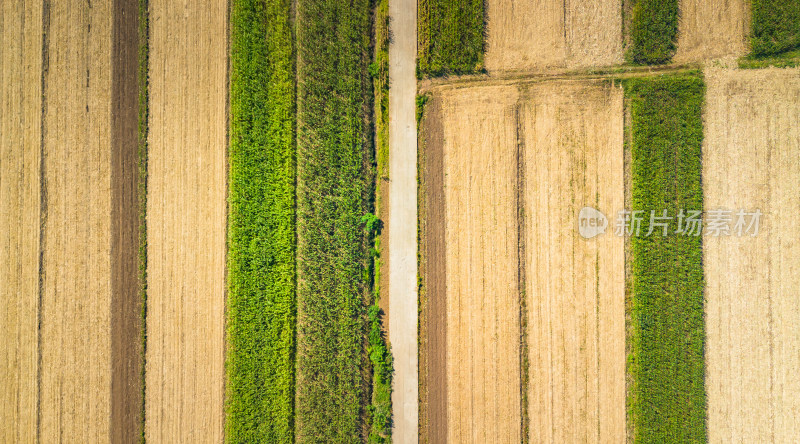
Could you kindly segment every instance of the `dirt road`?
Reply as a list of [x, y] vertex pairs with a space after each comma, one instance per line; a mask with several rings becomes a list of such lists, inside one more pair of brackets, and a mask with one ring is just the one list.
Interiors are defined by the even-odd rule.
[[150, 4], [150, 110], [148, 208], [148, 294], [146, 376], [146, 437], [149, 442], [221, 442], [223, 438], [224, 400], [224, 342], [226, 207], [226, 133], [227, 1], [213, 0], [179, 3], [166, 0], [152, 0]]
[[800, 408], [798, 371], [800, 367], [800, 327], [796, 321], [800, 315], [800, 268], [798, 262], [800, 247], [795, 240], [800, 227], [797, 191], [800, 187], [800, 132], [796, 124], [800, 114], [800, 70], [710, 70], [706, 75], [708, 86], [704, 156], [705, 210], [721, 209], [753, 211], [757, 209], [763, 213], [758, 236], [706, 237], [704, 256], [706, 278], [707, 376], [709, 442], [792, 442], [800, 433], [796, 419]]
[[[548, 82], [530, 88], [521, 101], [520, 122], [524, 147], [524, 263], [528, 319], [529, 385], [528, 389], [529, 443], [583, 442], [588, 443], [625, 442], [625, 383], [624, 240], [613, 234], [614, 214], [624, 206], [623, 163], [623, 89], [598, 82]], [[579, 236], [576, 217], [583, 207], [592, 207], [605, 213], [610, 224], [605, 234], [588, 240]]]
[[36, 440], [37, 412], [38, 327], [40, 211], [40, 158], [41, 148], [42, 2], [3, 1], [0, 7], [0, 239], [0, 310], [0, 392], [0, 442], [32, 443]]
[[416, 93], [416, 0], [389, 1], [391, 36], [389, 51], [390, 68], [389, 115], [390, 128], [389, 133], [389, 247], [389, 341], [392, 348], [394, 366], [393, 389], [393, 441], [399, 443], [417, 443], [418, 427], [417, 284], [417, 231], [415, 222], [417, 218], [417, 144], [415, 103]]

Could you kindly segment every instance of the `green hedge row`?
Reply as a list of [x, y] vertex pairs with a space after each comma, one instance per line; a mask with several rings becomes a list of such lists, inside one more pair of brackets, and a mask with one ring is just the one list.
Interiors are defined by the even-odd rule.
[[[633, 236], [631, 245], [633, 258], [631, 322], [632, 332], [629, 365], [632, 384], [629, 394], [629, 413], [636, 443], [700, 443], [706, 441], [706, 398], [704, 382], [704, 279], [702, 259], [702, 237], [677, 234], [678, 218], [671, 221], [669, 235]], [[651, 209], [659, 215], [665, 210], [674, 217], [682, 210], [703, 210], [702, 170], [701, 160], [703, 133], [702, 113], [706, 86], [697, 74], [628, 80], [625, 84], [632, 117], [632, 210], [644, 210], [648, 226]]]
[[256, 442], [291, 443], [294, 439], [296, 288], [295, 163], [295, 75], [291, 0], [234, 0], [231, 5], [231, 44], [229, 204], [228, 297], [228, 391], [226, 433], [228, 442]]
[[677, 46], [677, 40], [679, 17], [679, 0], [634, 0], [630, 29], [630, 45], [627, 56], [630, 62], [641, 64], [663, 64], [669, 62], [675, 53]]
[[359, 441], [368, 434], [364, 419], [369, 401], [369, 375], [367, 306], [370, 298], [370, 236], [362, 224], [362, 217], [372, 212], [371, 203], [374, 190], [374, 151], [370, 118], [372, 111], [372, 83], [368, 73], [371, 56], [371, 0], [344, 2], [325, 0], [297, 0], [298, 99], [297, 156], [298, 165], [297, 212], [298, 246], [298, 292], [296, 441], [301, 442], [347, 443]]
[[485, 10], [484, 0], [419, 0], [418, 5], [418, 77], [433, 77], [451, 74], [463, 74], [477, 72], [483, 70], [484, 52]]
[[751, 43], [753, 56], [765, 56], [774, 55], [800, 47], [800, 2], [793, 0], [752, 0], [752, 34]]

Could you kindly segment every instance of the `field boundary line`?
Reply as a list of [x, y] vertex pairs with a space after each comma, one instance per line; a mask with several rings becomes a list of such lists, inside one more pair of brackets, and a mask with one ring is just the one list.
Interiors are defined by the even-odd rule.
[[525, 444], [529, 442], [529, 411], [528, 404], [529, 374], [528, 337], [527, 339], [528, 319], [526, 288], [526, 254], [527, 250], [526, 237], [525, 191], [526, 181], [525, 147], [521, 115], [522, 109], [522, 99], [519, 99], [515, 107], [516, 143], [517, 183], [516, 193], [518, 248], [518, 286], [520, 327], [520, 384], [521, 442]]
[[522, 85], [550, 81], [570, 81], [610, 79], [622, 79], [655, 76], [665, 74], [678, 74], [696, 71], [702, 69], [702, 65], [698, 63], [679, 64], [656, 66], [624, 66], [601, 69], [578, 70], [560, 69], [545, 71], [515, 72], [505, 73], [498, 75], [474, 75], [454, 76], [443, 78], [426, 79], [418, 82], [420, 93], [437, 92], [444, 90], [490, 86]]
[[37, 342], [36, 393], [36, 442], [41, 443], [41, 418], [42, 376], [42, 311], [44, 291], [44, 253], [46, 245], [47, 206], [47, 195], [45, 167], [46, 119], [47, 115], [46, 98], [47, 77], [49, 70], [49, 41], [50, 19], [50, 0], [42, 0], [42, 45], [41, 100], [40, 131], [40, 149], [39, 190], [40, 194], [39, 225], [38, 291], [37, 304]]

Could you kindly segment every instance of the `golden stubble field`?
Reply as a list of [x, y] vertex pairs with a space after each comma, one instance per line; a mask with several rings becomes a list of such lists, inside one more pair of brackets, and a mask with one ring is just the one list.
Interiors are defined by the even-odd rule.
[[0, 442], [34, 442], [36, 435], [38, 344], [38, 313], [40, 214], [41, 77], [42, 67], [42, 2], [30, 7], [21, 0], [2, 2], [0, 15], [3, 24], [0, 33], [0, 153], [0, 301], [0, 425]]
[[800, 187], [800, 130], [797, 125], [800, 114], [800, 69], [747, 71], [712, 69], [705, 74], [708, 85], [704, 155], [705, 209], [760, 210], [763, 214], [758, 236], [706, 238], [704, 256], [707, 286], [706, 290], [708, 427], [710, 442], [791, 442], [799, 436], [800, 394], [800, 323], [800, 244], [796, 241], [800, 226], [798, 191]]
[[553, 0], [537, 0], [526, 2], [513, 2], [498, 0], [488, 0], [486, 5], [487, 13], [487, 35], [485, 64], [488, 71], [531, 71], [552, 68], [576, 68], [619, 64], [623, 61], [622, 32], [622, 2], [613, 0], [582, 1], [568, 2]]
[[206, 0], [182, 4], [166, 0], [152, 0], [150, 4], [150, 108], [148, 206], [148, 296], [146, 374], [146, 437], [149, 442], [221, 442], [223, 438], [224, 402], [226, 201], [227, 1]]
[[750, 2], [746, 0], [683, 0], [679, 2], [681, 17], [679, 22], [678, 41], [678, 47], [674, 60], [679, 63], [696, 61], [727, 56], [742, 56], [746, 54], [749, 48], [748, 38], [750, 31]]
[[[606, 83], [563, 82], [537, 85], [529, 89], [522, 101], [520, 118], [524, 143], [525, 276], [528, 320], [529, 400], [529, 443], [586, 443], [624, 442], [625, 437], [625, 263], [624, 240], [612, 234], [615, 213], [624, 207], [623, 126], [623, 90]], [[583, 207], [594, 207], [606, 214], [611, 223], [605, 234], [590, 240], [582, 239], [577, 228], [577, 215]]]
[[423, 270], [425, 274], [427, 327], [423, 339], [428, 385], [423, 391], [424, 432], [430, 442], [519, 442], [525, 432], [530, 442], [616, 442], [625, 440], [625, 376], [624, 241], [610, 233], [590, 241], [579, 237], [576, 216], [583, 206], [595, 206], [610, 215], [624, 206], [623, 129], [623, 91], [605, 81], [557, 81], [525, 85], [443, 88], [435, 92], [423, 126], [424, 184], [428, 198], [423, 229], [426, 237]]

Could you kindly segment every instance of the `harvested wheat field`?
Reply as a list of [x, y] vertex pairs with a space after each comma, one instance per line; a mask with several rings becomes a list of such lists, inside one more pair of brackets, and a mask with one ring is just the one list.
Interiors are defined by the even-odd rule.
[[705, 209], [759, 210], [763, 213], [758, 236], [706, 237], [704, 256], [706, 279], [707, 381], [709, 442], [793, 442], [800, 434], [800, 396], [800, 356], [797, 352], [800, 346], [800, 245], [795, 241], [800, 228], [800, 201], [796, 198], [800, 184], [800, 129], [796, 126], [800, 115], [800, 71], [774, 69], [746, 71], [714, 69], [706, 73], [708, 88], [704, 155]]
[[515, 88], [475, 88], [447, 93], [442, 97], [444, 176], [446, 231], [446, 318], [447, 442], [518, 442], [520, 438], [520, 355], [517, 214], [516, 190], [517, 182], [516, 108], [517, 92]]
[[746, 0], [681, 0], [677, 50], [674, 58], [674, 62], [690, 62], [727, 56], [741, 56], [748, 52], [749, 46], [748, 38], [750, 31], [750, 2]]
[[41, 113], [42, 11], [40, 2], [33, 5], [20, 1], [3, 1], [0, 7], [0, 240], [0, 320], [0, 387], [0, 443], [33, 443], [36, 437], [38, 348], [39, 252]]
[[609, 0], [567, 2], [552, 0], [536, 0], [528, 2], [513, 2], [497, 0], [488, 0], [486, 4], [487, 30], [485, 65], [488, 71], [530, 71], [551, 68], [569, 68], [614, 65], [623, 61], [622, 34], [622, 2]]
[[[608, 83], [586, 83], [559, 82], [537, 85], [527, 91], [522, 101], [520, 118], [524, 145], [524, 213], [525, 276], [528, 320], [529, 385], [528, 390], [529, 439], [531, 443], [594, 442], [623, 442], [625, 438], [625, 268], [624, 239], [613, 234], [614, 214], [624, 207], [623, 162], [623, 90]], [[577, 216], [583, 207], [597, 208], [609, 218], [610, 224], [605, 234], [588, 240], [581, 237], [577, 228]]]
[[224, 340], [226, 200], [226, 24], [227, 2], [210, 0], [181, 4], [166, 0], [150, 1], [150, 108], [147, 223], [148, 227], [148, 296], [146, 374], [146, 439], [150, 442], [221, 442], [223, 438], [224, 396]]

